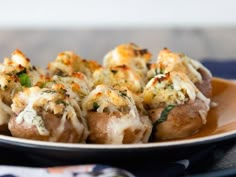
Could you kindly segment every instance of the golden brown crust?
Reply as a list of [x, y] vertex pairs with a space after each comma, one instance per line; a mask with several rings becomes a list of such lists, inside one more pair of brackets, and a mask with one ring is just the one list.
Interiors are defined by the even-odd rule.
[[[168, 115], [167, 120], [161, 123], [157, 124], [153, 133], [154, 141], [157, 141], [161, 139], [174, 139], [186, 137], [191, 135], [197, 132], [202, 127], [203, 123], [202, 119], [199, 113], [199, 110], [203, 110], [206, 109], [203, 103], [198, 98], [195, 102], [191, 103], [190, 102], [183, 105], [179, 105], [175, 107], [170, 111]], [[160, 118], [161, 112], [163, 111], [164, 107], [160, 107], [156, 109], [153, 109], [149, 111], [150, 117], [153, 123]]]
[[[166, 121], [155, 125], [157, 130], [153, 133], [155, 142], [161, 139], [175, 139], [185, 137], [191, 135], [199, 130], [206, 121], [206, 116], [209, 109], [209, 104], [210, 100], [204, 97], [211, 98], [212, 91], [211, 80], [211, 73], [200, 63], [191, 59], [183, 54], [175, 53], [167, 49], [163, 49], [159, 54], [157, 63], [148, 65], [151, 58], [151, 54], [148, 50], [131, 43], [118, 46], [104, 57], [104, 69], [96, 61], [84, 59], [72, 52], [67, 51], [60, 53], [54, 61], [48, 64], [48, 75], [32, 65], [30, 61], [21, 51], [17, 50], [13, 53], [11, 58], [5, 58], [1, 65], [2, 71], [0, 94], [2, 102], [10, 109], [2, 109], [9, 114], [3, 125], [0, 125], [0, 133], [5, 133], [9, 130], [14, 137], [46, 141], [73, 143], [85, 142], [89, 133], [88, 143], [107, 144], [120, 144], [143, 143], [148, 142], [152, 129], [151, 121], [154, 123], [159, 119], [161, 114], [166, 106], [174, 104], [176, 105], [170, 112]], [[104, 73], [104, 79], [100, 82], [96, 83], [94, 78], [102, 77], [99, 71], [105, 69], [109, 71]], [[147, 77], [150, 71], [150, 81], [154, 76], [153, 83], [147, 85], [147, 94], [144, 94]], [[30, 83], [23, 85], [20, 76], [25, 73]], [[146, 113], [145, 107], [147, 109], [151, 120], [149, 120], [147, 116], [139, 116]], [[173, 73], [176, 79], [169, 82], [167, 81]], [[98, 89], [94, 91], [90, 90], [97, 85], [100, 85]], [[32, 114], [24, 114], [30, 109]], [[115, 77], [108, 78], [108, 73]], [[113, 93], [113, 89], [117, 89], [117, 93]], [[35, 85], [41, 86], [34, 90]], [[19, 114], [18, 120], [15, 116]], [[109, 79], [109, 82], [102, 81]], [[33, 91], [23, 91], [28, 89]], [[132, 92], [137, 93], [132, 96]], [[97, 76], [93, 73], [99, 73]], [[122, 82], [116, 82], [120, 79]], [[109, 89], [105, 88], [109, 85]], [[53, 76], [57, 74], [60, 76]]]

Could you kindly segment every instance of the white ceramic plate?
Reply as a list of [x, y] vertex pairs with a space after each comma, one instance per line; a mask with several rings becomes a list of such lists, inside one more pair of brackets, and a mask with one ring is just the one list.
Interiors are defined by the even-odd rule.
[[93, 159], [89, 162], [95, 162], [95, 159], [101, 159], [108, 155], [112, 158], [124, 158], [136, 156], [159, 154], [164, 151], [168, 152], [170, 150], [176, 149], [180, 150], [186, 148], [190, 148], [215, 142], [226, 140], [230, 138], [236, 137], [236, 84], [234, 81], [230, 81], [218, 78], [214, 78], [212, 82], [213, 86], [213, 101], [217, 103], [217, 107], [211, 109], [208, 116], [208, 122], [198, 133], [185, 139], [170, 141], [141, 144], [115, 145], [107, 145], [85, 144], [76, 144], [58, 143], [46, 142], [22, 139], [3, 135], [0, 135], [0, 147], [7, 147], [19, 151], [26, 151], [34, 155], [38, 155], [50, 158], [55, 158], [61, 160], [75, 160], [82, 161], [88, 159]]

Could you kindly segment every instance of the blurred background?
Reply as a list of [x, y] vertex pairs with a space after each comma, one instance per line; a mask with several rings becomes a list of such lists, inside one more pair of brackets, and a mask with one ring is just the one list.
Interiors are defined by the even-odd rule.
[[101, 63], [104, 55], [117, 45], [124, 43], [133, 42], [141, 46], [150, 50], [153, 55], [153, 60], [155, 60], [158, 53], [163, 47], [167, 47], [174, 51], [183, 52], [193, 58], [201, 60], [207, 58], [218, 60], [230, 59], [236, 58], [236, 1], [232, 0], [145, 0], [121, 0], [117, 1], [107, 0], [39, 0], [35, 1], [29, 0], [0, 0], [0, 55], [1, 59], [10, 55], [16, 49], [22, 50], [31, 60], [35, 65], [39, 65], [45, 67], [48, 61], [54, 60], [58, 53], [62, 51], [69, 50], [73, 51], [84, 58], [97, 60]]

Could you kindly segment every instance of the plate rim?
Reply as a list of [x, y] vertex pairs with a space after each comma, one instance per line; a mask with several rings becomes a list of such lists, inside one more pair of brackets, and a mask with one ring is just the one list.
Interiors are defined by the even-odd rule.
[[14, 145], [16, 144], [21, 147], [36, 148], [34, 147], [49, 149], [56, 149], [67, 150], [65, 149], [76, 150], [80, 149], [89, 150], [87, 149], [94, 150], [115, 150], [119, 149], [120, 150], [139, 149], [160, 148], [168, 148], [175, 147], [192, 146], [198, 144], [206, 144], [216, 142], [218, 142], [222, 140], [227, 140], [231, 138], [236, 137], [236, 130], [232, 130], [227, 132], [196, 138], [180, 140], [169, 141], [163, 142], [156, 142], [140, 144], [84, 144], [52, 142], [24, 139], [22, 138], [12, 137], [4, 135], [0, 135], [0, 144], [2, 143]]

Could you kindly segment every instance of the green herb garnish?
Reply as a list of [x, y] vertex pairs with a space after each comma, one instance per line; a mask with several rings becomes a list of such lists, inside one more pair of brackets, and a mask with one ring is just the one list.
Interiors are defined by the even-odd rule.
[[160, 118], [155, 122], [154, 122], [153, 126], [154, 124], [154, 126], [163, 122], [166, 121], [167, 118], [169, 113], [175, 106], [176, 105], [169, 105], [165, 107], [161, 114]]
[[46, 86], [46, 82], [41, 82], [40, 84], [39, 82], [39, 87], [42, 88], [44, 88]]
[[111, 70], [112, 73], [115, 74], [119, 71], [116, 70]]
[[68, 106], [69, 104], [62, 100], [58, 100], [57, 99], [56, 104], [63, 104], [64, 106]]
[[46, 93], [52, 93], [52, 94], [57, 92], [54, 90], [45, 90], [41, 92]]
[[168, 88], [173, 90], [174, 88], [173, 84], [168, 84], [167, 87]]
[[155, 132], [157, 131], [156, 126], [161, 123], [167, 120], [168, 115], [170, 112], [176, 105], [168, 105], [168, 107], [167, 105], [161, 113], [160, 118], [153, 123], [152, 133], [150, 138], [150, 142], [151, 141], [155, 138], [153, 137]]
[[164, 69], [162, 68], [157, 69], [159, 68], [155, 68], [154, 73], [155, 71], [155, 75], [162, 74], [164, 74]]
[[161, 67], [159, 73], [162, 74], [164, 74], [164, 69], [162, 68]]
[[119, 91], [119, 94], [123, 97], [127, 97], [127, 93], [123, 91]]
[[29, 77], [27, 73], [23, 72], [21, 72], [17, 74], [17, 78], [18, 77], [20, 82], [22, 86], [27, 87], [31, 87], [31, 82]]
[[156, 67], [155, 69], [154, 72], [155, 70], [155, 75], [158, 75], [159, 73]]
[[93, 102], [93, 110], [96, 111], [99, 107], [98, 103], [97, 102]]

